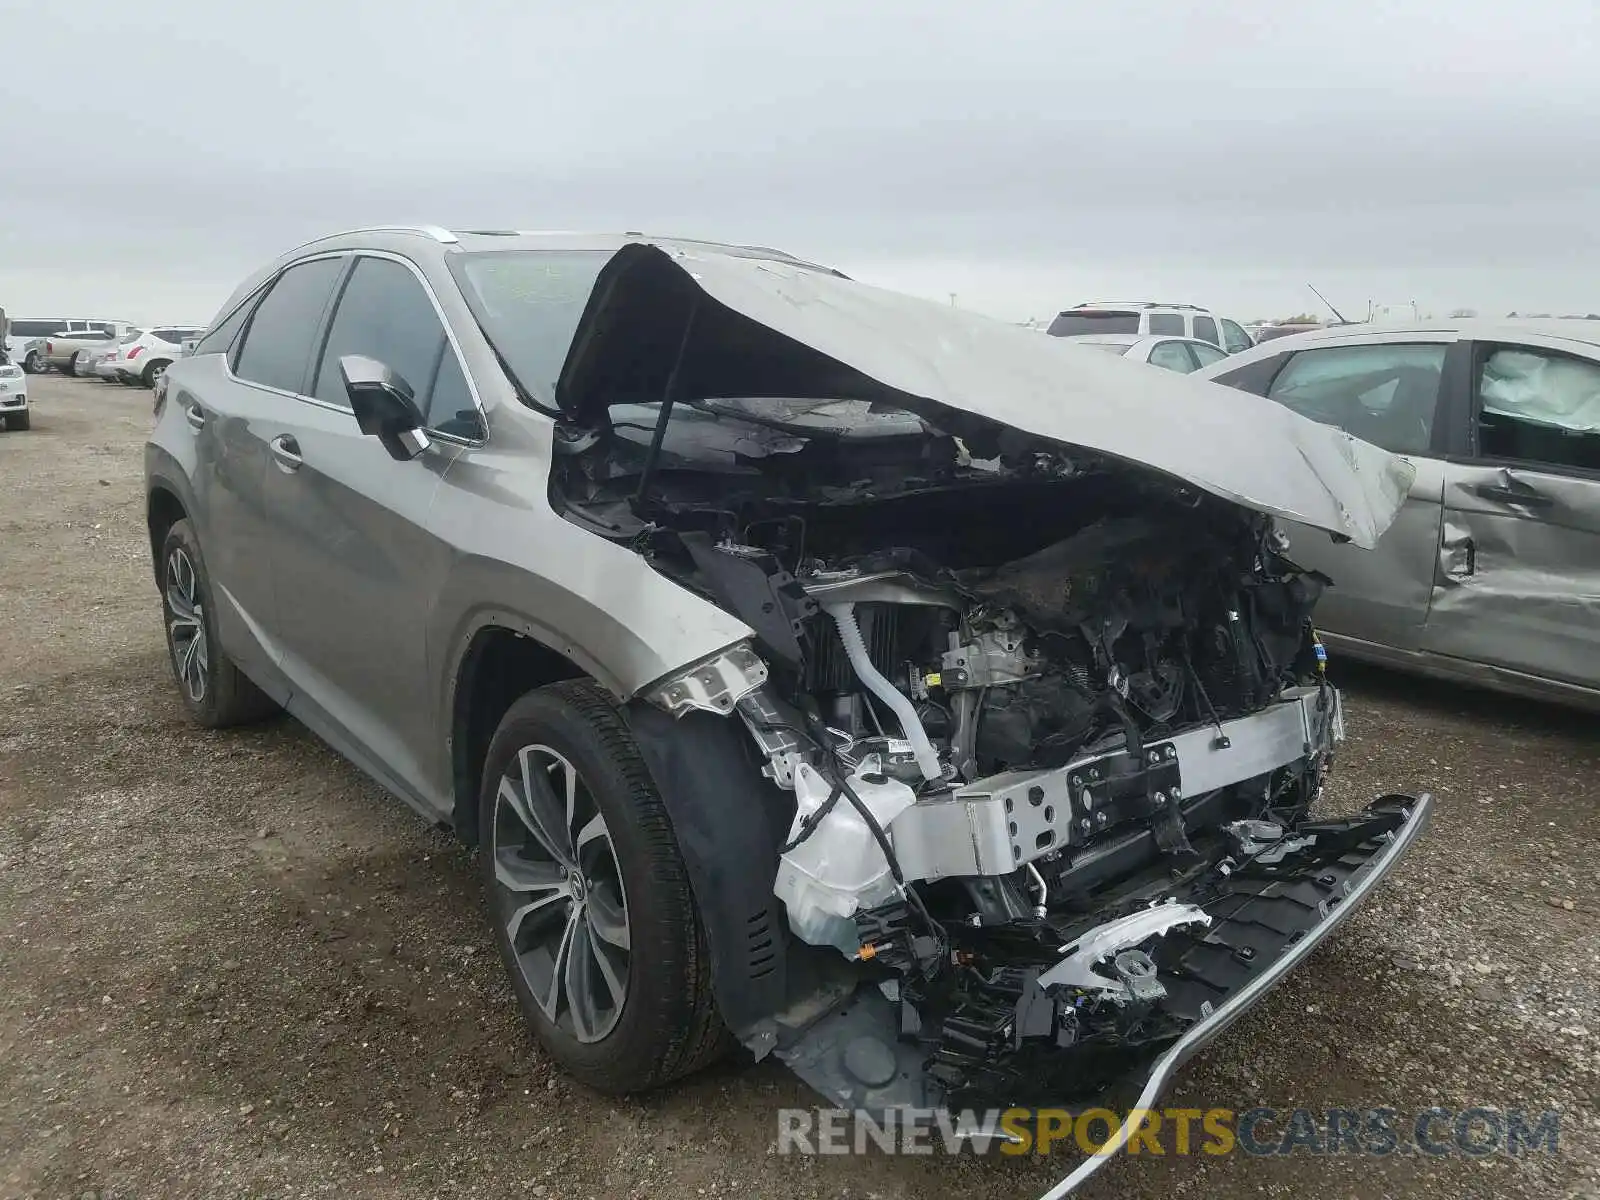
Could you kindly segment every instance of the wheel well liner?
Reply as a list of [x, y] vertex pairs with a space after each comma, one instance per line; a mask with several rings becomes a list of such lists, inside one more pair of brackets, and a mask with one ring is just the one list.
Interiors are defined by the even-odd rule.
[[455, 675], [451, 720], [451, 766], [454, 802], [452, 823], [458, 835], [469, 845], [478, 845], [477, 816], [482, 767], [494, 734], [510, 705], [531, 690], [562, 680], [585, 677], [585, 672], [561, 653], [532, 638], [502, 626], [490, 625], [476, 631], [462, 656]]
[[176, 522], [187, 518], [188, 514], [182, 502], [174, 492], [163, 486], [156, 485], [149, 491], [147, 499], [147, 523], [150, 545], [152, 568], [155, 574], [158, 588], [162, 586], [160, 559], [162, 545], [168, 532]]
[[746, 731], [737, 719], [697, 711], [678, 720], [648, 703], [635, 700], [624, 709], [627, 721], [669, 814], [689, 874], [711, 955], [713, 990], [724, 1022], [742, 1040], [756, 1024], [784, 1007], [788, 989], [790, 934], [784, 912], [773, 892], [779, 850], [795, 814], [795, 799], [762, 776]]

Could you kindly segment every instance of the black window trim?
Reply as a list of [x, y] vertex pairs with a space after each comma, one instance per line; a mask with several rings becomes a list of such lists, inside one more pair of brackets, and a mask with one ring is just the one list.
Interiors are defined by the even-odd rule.
[[[485, 436], [473, 439], [424, 426], [424, 431], [432, 438], [463, 446], [478, 448], [487, 445], [489, 425], [487, 414], [456, 336], [432, 286], [416, 263], [399, 254], [382, 250], [359, 248], [341, 252], [350, 255], [350, 260], [337, 281], [314, 336], [315, 351], [303, 387], [314, 387], [319, 376], [334, 318], [360, 257], [368, 257], [388, 260], [406, 267], [418, 281], [431, 304], [445, 334], [446, 343], [454, 353], [476, 410]], [[348, 406], [340, 406], [311, 395], [299, 394], [296, 398], [311, 404], [348, 415], [351, 411]], [[443, 358], [441, 354], [428, 381], [429, 394], [442, 368]]]
[[[247, 342], [261, 302], [265, 300], [287, 272], [301, 265], [324, 259], [347, 259], [350, 251], [338, 250], [313, 254], [286, 264], [278, 270], [254, 294], [255, 306], [235, 337], [234, 343], [224, 355], [224, 372], [230, 381], [259, 390], [293, 399], [308, 399], [302, 394], [238, 376], [235, 372], [238, 355]], [[336, 277], [323, 311], [313, 330], [313, 344], [320, 344], [321, 330], [328, 317], [333, 297], [342, 288], [342, 281], [349, 269], [347, 261]], [[301, 387], [305, 387], [306, 379], [304, 372], [301, 378]]]
[[1600, 360], [1577, 352], [1534, 343], [1499, 340], [1463, 340], [1457, 344], [1462, 347], [1463, 386], [1459, 410], [1464, 416], [1462, 435], [1457, 444], [1459, 449], [1447, 456], [1448, 461], [1468, 466], [1501, 468], [1546, 474], [1583, 481], [1600, 480], [1600, 470], [1532, 460], [1488, 456], [1480, 453], [1478, 443], [1479, 420], [1481, 415], [1481, 371], [1490, 354], [1501, 349], [1526, 351], [1554, 357], [1576, 359], [1600, 370]]
[[219, 330], [237, 315], [244, 313], [239, 329], [234, 332], [233, 340], [220, 351], [225, 361], [225, 366], [232, 353], [233, 346], [253, 312], [253, 308], [264, 296], [270, 285], [276, 280], [275, 275], [255, 288], [238, 303], [193, 336], [197, 346], [208, 339], [214, 331]]

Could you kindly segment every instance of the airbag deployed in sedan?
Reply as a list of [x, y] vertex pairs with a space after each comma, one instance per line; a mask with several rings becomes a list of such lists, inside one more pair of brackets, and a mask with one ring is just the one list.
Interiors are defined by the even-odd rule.
[[598, 424], [608, 404], [662, 399], [682, 349], [677, 396], [695, 398], [777, 396], [872, 400], [908, 409], [951, 433], [970, 439], [997, 433], [992, 424], [1149, 467], [1241, 505], [1328, 531], [1370, 549], [1396, 516], [1415, 471], [1407, 461], [1258, 396], [1103, 355], [1027, 329], [798, 265], [679, 251], [636, 242], [618, 252], [599, 275], [557, 385], [557, 401], [579, 423]]

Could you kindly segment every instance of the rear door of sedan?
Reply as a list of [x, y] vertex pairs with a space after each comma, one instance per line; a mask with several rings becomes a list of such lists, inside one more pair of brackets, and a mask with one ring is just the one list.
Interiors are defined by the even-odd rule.
[[1213, 379], [1270, 397], [1309, 418], [1330, 424], [1407, 458], [1417, 468], [1412, 488], [1397, 518], [1372, 551], [1333, 542], [1325, 532], [1285, 522], [1292, 544], [1290, 558], [1306, 567], [1320, 571], [1335, 581], [1317, 607], [1318, 625], [1328, 632], [1376, 646], [1407, 652], [1419, 649], [1433, 591], [1441, 527], [1446, 433], [1441, 397], [1460, 390], [1470, 351], [1452, 332], [1374, 335], [1362, 339], [1321, 342], [1215, 375]]
[[1512, 341], [1471, 343], [1471, 378], [1457, 438], [1445, 465], [1444, 526], [1437, 587], [1424, 629], [1424, 650], [1550, 680], [1600, 688], [1600, 346], [1562, 338], [1529, 334]]
[[[298, 398], [282, 410], [270, 442], [272, 458], [266, 490], [275, 521], [271, 548], [284, 666], [297, 691], [290, 710], [373, 775], [426, 811], [448, 806], [446, 797], [431, 795], [429, 761], [435, 751], [434, 704], [427, 669], [426, 618], [448, 573], [451, 551], [427, 530], [428, 515], [443, 476], [462, 446], [482, 441], [486, 429], [454, 342], [423, 275], [398, 256], [360, 250], [343, 281]], [[345, 393], [338, 360], [351, 354], [380, 360], [403, 378], [426, 415], [433, 446], [409, 462], [392, 459], [377, 439], [360, 433]]]

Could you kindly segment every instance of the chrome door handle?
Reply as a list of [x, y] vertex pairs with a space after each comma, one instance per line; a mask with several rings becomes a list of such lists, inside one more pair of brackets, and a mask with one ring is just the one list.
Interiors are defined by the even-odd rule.
[[292, 473], [298, 470], [303, 462], [296, 439], [288, 435], [279, 435], [271, 440], [269, 444], [272, 455], [277, 466], [286, 473]]
[[202, 409], [197, 405], [190, 405], [185, 407], [185, 417], [189, 425], [196, 430], [202, 429], [206, 422], [206, 417]]

